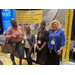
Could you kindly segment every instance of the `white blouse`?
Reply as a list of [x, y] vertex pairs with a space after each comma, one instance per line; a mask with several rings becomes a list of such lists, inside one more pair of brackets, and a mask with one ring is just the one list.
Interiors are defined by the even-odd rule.
[[[25, 37], [25, 48], [30, 48], [30, 44], [29, 43], [27, 39], [26, 41], [26, 35]], [[28, 37], [28, 36], [27, 35], [27, 37]]]

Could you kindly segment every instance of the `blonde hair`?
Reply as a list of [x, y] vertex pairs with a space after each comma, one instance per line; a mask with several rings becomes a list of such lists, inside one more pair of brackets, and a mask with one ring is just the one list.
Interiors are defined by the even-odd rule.
[[57, 23], [58, 27], [58, 29], [61, 29], [61, 26], [59, 21], [55, 20], [53, 21], [52, 21], [50, 25], [50, 29], [53, 29], [53, 24], [56, 23]]

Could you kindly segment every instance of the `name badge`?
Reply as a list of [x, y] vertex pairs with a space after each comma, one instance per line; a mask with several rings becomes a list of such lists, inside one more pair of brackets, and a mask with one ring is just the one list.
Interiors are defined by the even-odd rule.
[[53, 39], [51, 42], [52, 45], [55, 45], [55, 41]]
[[19, 38], [22, 38], [22, 34], [21, 35], [20, 33]]
[[42, 41], [38, 40], [38, 44], [41, 44], [41, 42]]
[[24, 44], [24, 40], [22, 40], [22, 44]]

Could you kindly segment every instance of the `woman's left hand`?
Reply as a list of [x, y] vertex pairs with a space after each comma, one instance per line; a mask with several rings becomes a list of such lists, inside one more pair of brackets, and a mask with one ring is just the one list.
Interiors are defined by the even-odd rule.
[[58, 56], [59, 55], [61, 54], [61, 50], [59, 50], [56, 52]]
[[43, 49], [39, 48], [39, 52], [40, 51]]
[[29, 48], [29, 52], [33, 51], [32, 50], [32, 48]]

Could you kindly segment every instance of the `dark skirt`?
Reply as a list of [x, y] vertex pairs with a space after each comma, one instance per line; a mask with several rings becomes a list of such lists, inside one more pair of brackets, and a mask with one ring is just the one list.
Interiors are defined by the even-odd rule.
[[40, 52], [37, 48], [36, 50], [37, 54], [37, 62], [39, 57], [42, 61], [46, 62], [48, 60], [48, 56], [49, 52], [48, 46], [45, 46]]
[[55, 53], [53, 49], [51, 52], [53, 53], [49, 53], [48, 56], [47, 65], [59, 65], [60, 63], [60, 56], [58, 56], [56, 52]]

